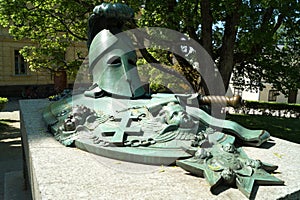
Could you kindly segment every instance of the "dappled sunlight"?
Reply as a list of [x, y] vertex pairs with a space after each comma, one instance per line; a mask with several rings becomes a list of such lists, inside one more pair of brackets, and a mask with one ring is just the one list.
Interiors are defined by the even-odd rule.
[[21, 148], [22, 144], [21, 146], [21, 142], [20, 144], [11, 144], [10, 147], [13, 147], [16, 148], [14, 147]]
[[15, 141], [21, 142], [21, 138], [19, 137], [17, 138], [10, 138], [4, 139], [0, 139], [0, 142], [8, 143], [13, 142], [17, 142]]
[[0, 140], [9, 138], [13, 138], [20, 137], [20, 127], [19, 123], [11, 122], [7, 120], [2, 120], [1, 118], [0, 123]]
[[18, 120], [12, 119], [0, 119], [0, 123], [5, 123], [3, 124], [11, 123], [20, 122], [20, 120], [16, 119]]
[[6, 120], [1, 119], [0, 122], [0, 149], [4, 150], [8, 148], [14, 148], [21, 149], [21, 137], [20, 130], [19, 126], [20, 126], [17, 120], [12, 120], [4, 119]]

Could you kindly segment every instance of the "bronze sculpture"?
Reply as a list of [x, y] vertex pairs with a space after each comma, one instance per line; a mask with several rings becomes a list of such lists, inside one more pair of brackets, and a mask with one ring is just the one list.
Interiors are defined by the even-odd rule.
[[[45, 110], [43, 116], [50, 130], [58, 141], [67, 146], [74, 145], [79, 148], [99, 155], [117, 159], [146, 164], [163, 165], [175, 164], [192, 173], [206, 178], [213, 191], [219, 184], [235, 185], [248, 197], [250, 197], [254, 182], [259, 180], [261, 184], [283, 184], [283, 181], [268, 173], [277, 170], [277, 166], [272, 165], [248, 158], [242, 148], [235, 147], [235, 138], [241, 139], [245, 145], [259, 146], [268, 140], [270, 136], [268, 132], [261, 130], [250, 130], [230, 121], [217, 119], [194, 105], [193, 102], [208, 103], [215, 99], [211, 97], [205, 97], [194, 94], [168, 94], [160, 93], [151, 95], [146, 93], [142, 86], [136, 66], [136, 55], [131, 46], [130, 39], [123, 36], [119, 38], [117, 27], [113, 31], [107, 27], [96, 34], [90, 32], [89, 57], [89, 69], [93, 76], [92, 86], [83, 93], [71, 96], [66, 95], [60, 100], [51, 104]], [[127, 6], [120, 4], [104, 4], [96, 8], [96, 14], [111, 19], [121, 17], [115, 11], [120, 9], [129, 13], [122, 15], [125, 19], [133, 15]], [[223, 100], [231, 101], [224, 96]], [[230, 103], [235, 104], [237, 100]]]

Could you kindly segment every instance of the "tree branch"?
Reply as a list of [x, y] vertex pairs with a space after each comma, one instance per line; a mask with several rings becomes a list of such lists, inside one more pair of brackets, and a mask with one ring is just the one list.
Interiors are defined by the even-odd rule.
[[77, 35], [74, 33], [73, 32], [64, 21], [65, 20], [63, 20], [59, 17], [58, 17], [49, 11], [45, 10], [43, 11], [45, 12], [51, 16], [56, 19], [65, 27], [66, 31], [76, 38], [80, 40], [87, 41], [87, 38], [82, 37]]
[[273, 29], [273, 33], [274, 33], [278, 30], [281, 25], [283, 21], [284, 17], [281, 13], [278, 17], [277, 22], [274, 27]]
[[180, 72], [176, 71], [176, 70], [165, 67], [150, 54], [147, 50], [148, 49], [139, 49], [140, 52], [143, 57], [150, 65], [159, 70], [163, 72], [174, 76], [180, 79], [185, 83], [189, 85], [191, 84], [183, 78], [181, 76], [185, 74], [180, 75]]
[[265, 13], [264, 14], [262, 19], [262, 23], [261, 28], [264, 29], [268, 24], [268, 23], [272, 16], [274, 9], [273, 7], [268, 7], [270, 8], [267, 8]]
[[[183, 81], [185, 83], [192, 86], [193, 88], [193, 84], [182, 77], [183, 76], [185, 76], [185, 74], [181, 72], [174, 69], [169, 68], [165, 67], [157, 60], [150, 54], [146, 48], [138, 48], [140, 52], [143, 57], [150, 65], [159, 70], [163, 72], [167, 73], [176, 77]], [[149, 39], [151, 42], [151, 37], [142, 33], [134, 35], [137, 43], [138, 43], [138, 46], [143, 47], [144, 41], [145, 39]], [[137, 28], [137, 26], [133, 20], [130, 25], [131, 28]], [[147, 38], [141, 38], [142, 35], [146, 37]], [[139, 33], [141, 31], [137, 29], [136, 29]], [[162, 42], [161, 40], [160, 42]]]
[[195, 69], [193, 67], [186, 59], [181, 57], [181, 56], [174, 54], [175, 57], [178, 62], [180, 69], [178, 70], [180, 74], [182, 74], [187, 80], [192, 87], [194, 91], [199, 92], [200, 92], [201, 86], [203, 86], [199, 84], [200, 79], [202, 80], [199, 72]]

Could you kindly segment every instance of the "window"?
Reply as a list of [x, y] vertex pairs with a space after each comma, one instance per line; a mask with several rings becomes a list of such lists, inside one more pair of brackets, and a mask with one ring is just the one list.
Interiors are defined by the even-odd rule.
[[243, 89], [241, 88], [234, 88], [234, 95], [237, 95], [242, 96]]
[[19, 50], [15, 50], [14, 52], [15, 60], [15, 75], [27, 75], [27, 65], [26, 61], [25, 61], [23, 56], [19, 53]]
[[277, 99], [277, 97], [279, 94], [277, 90], [270, 90], [269, 92], [268, 101], [276, 101]]

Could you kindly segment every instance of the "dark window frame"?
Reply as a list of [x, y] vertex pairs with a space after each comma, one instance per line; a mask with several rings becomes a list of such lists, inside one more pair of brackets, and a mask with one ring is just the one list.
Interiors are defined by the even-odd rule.
[[273, 102], [277, 100], [278, 92], [278, 90], [272, 90], [274, 89], [270, 90], [269, 89], [268, 100], [268, 101], [272, 101]]
[[27, 63], [24, 58], [20, 53], [19, 50], [14, 50], [14, 75], [19, 76], [24, 76], [28, 75], [28, 67]]
[[237, 87], [239, 88], [234, 88], [233, 94], [235, 95], [239, 95], [242, 96], [243, 90], [243, 88], [241, 88]]

